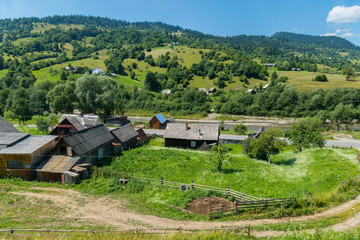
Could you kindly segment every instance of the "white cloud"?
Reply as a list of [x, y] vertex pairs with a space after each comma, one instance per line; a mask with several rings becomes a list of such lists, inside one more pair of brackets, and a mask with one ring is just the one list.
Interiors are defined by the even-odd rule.
[[336, 36], [336, 33], [327, 33], [320, 36], [326, 37], [329, 36]]
[[349, 32], [347, 32], [343, 34], [342, 33], [341, 37], [356, 37], [360, 36], [360, 34], [356, 34]]
[[337, 6], [332, 9], [329, 13], [326, 21], [328, 22], [341, 23], [351, 23], [355, 22], [360, 21], [360, 6], [356, 5], [349, 7], [341, 6]]
[[342, 29], [338, 29], [334, 32], [337, 34], [344, 32], [348, 32], [352, 29], [350, 27], [348, 28]]

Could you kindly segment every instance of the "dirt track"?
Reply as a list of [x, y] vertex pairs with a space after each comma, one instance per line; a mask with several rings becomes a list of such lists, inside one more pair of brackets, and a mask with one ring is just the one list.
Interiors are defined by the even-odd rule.
[[[31, 192], [15, 192], [14, 194], [46, 200], [50, 200], [56, 205], [68, 208], [70, 210], [62, 218], [69, 219], [79, 218], [84, 220], [115, 227], [121, 229], [148, 228], [174, 228], [178, 227], [187, 228], [211, 228], [225, 226], [242, 226], [248, 224], [255, 225], [275, 223], [284, 223], [302, 221], [310, 221], [333, 216], [351, 208], [355, 204], [360, 202], [360, 196], [355, 199], [336, 207], [314, 215], [298, 217], [293, 217], [278, 219], [247, 220], [243, 221], [211, 222], [183, 221], [174, 220], [148, 215], [141, 214], [125, 209], [126, 200], [123, 199], [115, 200], [105, 197], [101, 198], [96, 198], [71, 190], [52, 188], [35, 188], [44, 191], [39, 193]], [[356, 216], [346, 221], [327, 228], [336, 231], [343, 231], [360, 224], [360, 212]], [[281, 232], [268, 231], [270, 232], [255, 233], [256, 236], [272, 236], [282, 234]]]

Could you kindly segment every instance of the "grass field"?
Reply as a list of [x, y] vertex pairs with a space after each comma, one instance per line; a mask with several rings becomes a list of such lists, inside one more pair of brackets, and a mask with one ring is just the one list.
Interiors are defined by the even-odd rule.
[[64, 30], [69, 30], [67, 29], [74, 28], [83, 29], [84, 25], [80, 25], [72, 24], [68, 25], [64, 24], [60, 24], [56, 25], [47, 23], [43, 23], [39, 22], [41, 23], [33, 23], [33, 28], [32, 32], [43, 32], [47, 30], [53, 29], [54, 28], [59, 27]]

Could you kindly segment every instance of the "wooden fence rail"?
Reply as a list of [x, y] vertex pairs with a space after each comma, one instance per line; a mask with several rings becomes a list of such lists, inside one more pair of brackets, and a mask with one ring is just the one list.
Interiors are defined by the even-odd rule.
[[219, 193], [228, 197], [233, 197], [237, 200], [246, 201], [254, 201], [259, 200], [261, 199], [241, 192], [230, 189], [230, 187], [226, 188], [221, 188], [212, 186], [208, 186], [194, 183], [192, 179], [190, 184], [188, 183], [182, 183], [169, 181], [165, 181], [162, 176], [161, 179], [156, 179], [144, 178], [136, 177], [135, 178], [133, 174], [131, 174], [131, 178], [144, 182], [147, 182], [160, 185], [162, 186], [174, 188], [180, 188], [196, 190], [211, 191]]
[[278, 199], [265, 199], [253, 201], [242, 201], [236, 200], [234, 206], [230, 206], [208, 209], [209, 220], [210, 219], [218, 218], [222, 217], [235, 214], [238, 214], [239, 210], [253, 209], [262, 208], [266, 208], [274, 206], [279, 206], [290, 203], [296, 201], [296, 198], [280, 198]]
[[188, 232], [211, 231], [238, 231], [243, 230], [249, 237], [251, 229], [250, 224], [245, 226], [222, 226], [218, 228], [207, 228], [203, 229], [191, 228], [161, 228], [145, 229], [139, 228], [127, 230], [101, 230], [103, 231], [97, 230], [61, 230], [39, 229], [12, 229], [0, 230], [0, 235], [8, 233], [11, 235], [15, 235], [21, 233], [48, 233], [46, 234], [55, 233], [94, 233], [92, 234], [99, 233], [126, 233], [133, 232], [131, 233], [154, 234], [170, 233], [177, 232]]

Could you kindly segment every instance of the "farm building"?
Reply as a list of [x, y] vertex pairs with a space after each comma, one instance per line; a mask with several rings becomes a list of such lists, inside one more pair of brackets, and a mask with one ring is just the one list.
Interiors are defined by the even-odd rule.
[[111, 130], [111, 132], [114, 136], [116, 139], [115, 144], [114, 142], [115, 147], [115, 151], [118, 152], [122, 151], [127, 150], [136, 146], [137, 144], [137, 140], [138, 132], [129, 124], [113, 130]]
[[258, 138], [261, 134], [261, 133], [265, 131], [265, 128], [262, 126], [260, 126], [258, 130], [256, 132], [250, 133], [249, 132], [248, 137], [254, 138]]
[[136, 130], [138, 134], [137, 138], [140, 143], [143, 143], [148, 139], [146, 134], [142, 128]]
[[199, 124], [177, 123], [169, 123], [167, 126], [164, 137], [165, 137], [165, 146], [168, 147], [196, 148], [200, 148], [204, 146], [208, 146], [218, 144], [219, 138], [220, 133], [218, 124]]
[[[8, 136], [7, 141], [7, 146], [0, 150], [0, 177], [3, 177], [9, 174], [16, 177], [20, 177], [27, 180], [31, 180], [35, 178], [35, 170], [38, 165], [42, 163], [44, 159], [49, 153], [55, 145], [57, 137], [48, 135], [39, 135], [33, 136], [20, 134], [17, 136], [13, 135], [12, 137]], [[0, 135], [4, 136], [3, 134]]]
[[150, 125], [151, 128], [154, 129], [165, 129], [167, 124], [167, 120], [163, 116], [162, 114], [158, 114], [156, 115], [149, 121]]
[[19, 130], [18, 130], [11, 124], [7, 121], [1, 116], [0, 117], [0, 132], [8, 132], [19, 133]]
[[95, 68], [92, 70], [92, 74], [99, 75], [100, 75], [104, 76], [105, 74], [104, 70], [100, 68]]
[[80, 131], [70, 134], [61, 138], [54, 149], [54, 153], [57, 155], [63, 155], [80, 157], [79, 163], [86, 163], [93, 164], [105, 156], [110, 156], [113, 152], [113, 148], [112, 144], [115, 140], [109, 129], [103, 124], [92, 127], [84, 129]]
[[213, 87], [209, 89], [208, 92], [210, 94], [212, 94], [216, 92], [216, 88], [214, 87]]
[[13, 145], [27, 137], [31, 135], [27, 133], [8, 132], [0, 132], [0, 150], [4, 149], [12, 145]]
[[256, 91], [253, 89], [249, 89], [245, 92], [247, 93], [254, 94], [256, 94]]
[[164, 89], [164, 91], [163, 89], [161, 93], [164, 94], [170, 95], [171, 94], [171, 90], [169, 89]]
[[118, 125], [122, 126], [128, 124], [130, 122], [127, 117], [128, 116], [113, 116], [115, 117], [107, 118], [106, 120], [106, 124], [111, 125]]
[[206, 93], [207, 93], [207, 89], [205, 88], [198, 88], [198, 90], [203, 92]]
[[102, 124], [102, 123], [101, 119], [97, 116], [93, 115], [85, 115], [81, 116], [77, 115], [64, 114], [59, 121], [59, 124], [54, 128], [50, 134], [51, 135], [65, 136], [71, 133], [77, 132], [87, 128]]
[[261, 89], [265, 90], [270, 87], [270, 84], [267, 84]]
[[64, 176], [65, 171], [70, 171], [79, 160], [79, 157], [74, 157], [63, 155], [54, 155], [56, 156], [47, 157], [49, 158], [37, 167], [37, 180], [41, 181], [56, 182], [63, 182]]

